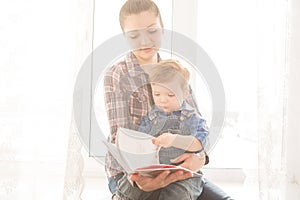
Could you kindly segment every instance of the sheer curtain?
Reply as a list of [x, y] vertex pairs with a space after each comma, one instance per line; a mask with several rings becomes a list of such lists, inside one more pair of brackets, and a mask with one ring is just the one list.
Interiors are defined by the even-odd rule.
[[259, 158], [259, 164], [258, 166], [260, 199], [298, 199], [300, 194], [299, 179], [299, 161], [294, 157], [299, 150], [299, 115], [300, 111], [299, 98], [299, 66], [300, 62], [299, 57], [299, 16], [300, 6], [299, 1], [286, 1], [279, 0], [275, 1], [263, 1], [259, 4], [261, 21], [259, 25], [261, 49], [260, 48], [258, 63], [258, 81], [259, 85], [258, 92], [258, 104]]
[[[25, 1], [19, 0], [13, 1], [5, 0], [0, 2], [0, 50], [1, 54], [0, 63], [0, 167], [0, 199], [6, 200], [29, 199], [63, 199], [64, 185], [71, 192], [70, 178], [65, 181], [68, 142], [70, 151], [74, 149], [72, 144], [76, 143], [76, 150], [80, 147], [72, 134], [69, 139], [72, 105], [73, 85], [79, 68], [84, 58], [91, 52], [92, 6], [92, 1], [57, 1], [43, 1], [37, 0]], [[76, 172], [76, 177], [81, 175]], [[68, 155], [77, 153], [74, 151]], [[70, 177], [68, 173], [66, 177]]]
[[260, 199], [284, 199], [284, 187], [286, 183], [286, 167], [285, 146], [284, 146], [286, 134], [286, 106], [287, 84], [288, 36], [288, 1], [279, 0], [273, 1], [258, 1], [258, 15], [259, 19], [258, 24], [258, 52], [257, 56], [258, 60], [258, 108], [257, 106], [258, 113], [257, 117], [258, 129], [258, 170], [259, 192]]
[[299, 29], [296, 25], [299, 21], [299, 5], [298, 1], [272, 0], [261, 0], [255, 1], [247, 0], [239, 1], [233, 0], [225, 1], [213, 0], [211, 1], [199, 1], [199, 8], [198, 17], [199, 21], [198, 34], [198, 42], [204, 47], [215, 62], [224, 83], [227, 107], [227, 113], [222, 136], [215, 148], [211, 153], [211, 164], [207, 167], [228, 168], [241, 167], [245, 175], [244, 188], [255, 186], [255, 190], [250, 190], [251, 194], [258, 191], [253, 197], [258, 199], [287, 199], [286, 195], [290, 195], [288, 199], [297, 199], [290, 192], [289, 186], [296, 188], [299, 176], [294, 167], [299, 166], [299, 162], [293, 159], [292, 154], [299, 149], [295, 143], [299, 141], [299, 129], [295, 128], [295, 118], [299, 112], [299, 104], [295, 103], [298, 98], [296, 89], [298, 81], [289, 79], [296, 76], [295, 69], [299, 62], [296, 53], [299, 48]]

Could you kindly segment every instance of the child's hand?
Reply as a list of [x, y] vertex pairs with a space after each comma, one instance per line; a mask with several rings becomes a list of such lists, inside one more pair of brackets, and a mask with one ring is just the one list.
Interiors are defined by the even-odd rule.
[[161, 146], [166, 148], [167, 147], [173, 146], [172, 145], [172, 144], [176, 136], [176, 134], [168, 133], [163, 133], [163, 134], [157, 137], [152, 139], [152, 143], [158, 146]]

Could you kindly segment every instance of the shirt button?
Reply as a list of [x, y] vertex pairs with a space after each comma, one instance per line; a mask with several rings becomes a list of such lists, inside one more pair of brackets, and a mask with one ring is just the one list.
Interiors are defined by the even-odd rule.
[[154, 123], [154, 125], [157, 125], [158, 122], [155, 120]]
[[137, 96], [138, 98], [138, 93], [136, 92], [134, 92], [133, 91], [132, 96], [136, 98]]
[[184, 121], [184, 117], [180, 116], [179, 119], [179, 121]]

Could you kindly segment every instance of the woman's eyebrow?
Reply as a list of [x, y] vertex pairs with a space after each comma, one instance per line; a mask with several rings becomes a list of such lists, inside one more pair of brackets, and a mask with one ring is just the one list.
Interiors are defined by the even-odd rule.
[[137, 33], [139, 31], [137, 30], [131, 30], [129, 31], [125, 32], [127, 33]]
[[151, 26], [156, 26], [157, 24], [158, 23], [153, 23], [149, 25], [145, 28], [137, 29], [130, 30], [125, 32], [128, 33], [137, 33], [138, 31], [147, 29], [153, 27]]
[[147, 26], [147, 28], [151, 27], [155, 25], [157, 25], [156, 21], [155, 23], [153, 23]]

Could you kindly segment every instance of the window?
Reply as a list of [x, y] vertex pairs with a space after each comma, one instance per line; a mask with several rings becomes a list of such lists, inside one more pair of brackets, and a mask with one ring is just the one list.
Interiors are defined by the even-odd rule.
[[242, 1], [231, 0], [227, 1], [214, 0], [212, 1], [198, 1], [198, 14], [197, 41], [206, 51], [215, 63], [222, 79], [225, 90], [226, 100], [226, 114], [224, 128], [217, 144], [211, 154], [211, 162], [209, 167], [234, 168], [256, 168], [257, 164], [257, 83], [258, 76], [257, 69], [257, 14], [257, 2], [248, 0]]

